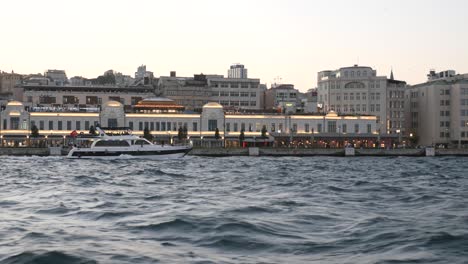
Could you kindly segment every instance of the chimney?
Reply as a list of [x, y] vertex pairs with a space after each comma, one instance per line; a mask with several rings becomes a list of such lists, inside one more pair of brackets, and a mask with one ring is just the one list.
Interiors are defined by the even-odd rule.
[[176, 71], [170, 71], [170, 77], [176, 77]]

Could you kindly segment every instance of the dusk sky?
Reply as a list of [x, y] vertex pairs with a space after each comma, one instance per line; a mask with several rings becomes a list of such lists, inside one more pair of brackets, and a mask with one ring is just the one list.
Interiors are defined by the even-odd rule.
[[123, 0], [88, 0], [74, 1], [52, 0], [16, 0], [2, 1], [0, 20], [2, 31], [0, 42], [0, 70], [17, 72], [22, 74], [43, 72], [48, 69], [65, 69], [69, 78], [77, 75], [90, 78], [99, 76], [105, 71], [111, 69], [133, 76], [137, 66], [144, 64], [158, 76], [167, 76], [172, 69], [180, 76], [191, 76], [196, 73], [227, 75], [227, 70], [232, 63], [241, 63], [248, 67], [250, 78], [260, 78], [262, 83], [272, 84], [279, 77], [282, 83], [293, 83], [301, 92], [316, 86], [316, 76], [318, 71], [338, 68], [355, 64], [370, 66], [376, 69], [379, 75], [389, 75], [392, 66], [396, 78], [412, 84], [423, 82], [429, 69], [434, 68], [439, 71], [453, 69], [460, 73], [468, 73], [468, 1], [462, 0], [435, 1], [431, 0], [361, 0], [357, 1], [341, 0], [332, 1], [294, 0], [238, 0], [234, 1], [212, 0], [131, 1]]

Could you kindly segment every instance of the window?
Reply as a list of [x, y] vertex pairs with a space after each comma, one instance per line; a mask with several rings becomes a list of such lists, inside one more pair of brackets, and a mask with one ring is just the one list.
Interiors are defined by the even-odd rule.
[[56, 97], [48, 96], [41, 96], [39, 99], [39, 103], [42, 104], [55, 104], [56, 102]]
[[372, 133], [372, 128], [371, 124], [367, 124], [367, 133], [370, 133], [368, 134]]
[[[19, 117], [11, 117], [10, 120], [10, 129], [15, 130], [19, 129], [20, 119]], [[5, 118], [4, 123], [5, 121], [4, 126], [5, 124], [6, 119]], [[40, 121], [43, 122], [45, 121]]]
[[151, 144], [147, 141], [142, 139], [140, 140], [135, 140], [133, 143], [133, 145], [149, 145]]
[[134, 124], [131, 120], [129, 123], [129, 128], [132, 130], [134, 130]]
[[99, 101], [97, 96], [87, 96], [86, 99], [86, 104], [90, 104], [95, 105], [99, 104]]
[[320, 133], [322, 132], [322, 124], [317, 124], [317, 132]]
[[95, 143], [96, 148], [97, 147], [120, 147], [124, 146], [125, 147], [129, 146], [129, 144], [127, 141], [123, 140], [101, 140]]
[[193, 131], [198, 131], [198, 126], [197, 128], [198, 123], [196, 122], [194, 122], [192, 123]]
[[342, 133], [347, 133], [347, 126], [348, 125], [344, 124], [342, 126]]
[[355, 124], [354, 127], [354, 131], [355, 133], [359, 133], [359, 124]]
[[59, 130], [63, 130], [63, 126], [62, 121], [58, 121], [58, 128], [57, 129]]
[[48, 125], [48, 129], [50, 130], [54, 130], [53, 123], [53, 121], [49, 120]]
[[143, 122], [139, 122], [139, 129], [137, 130], [142, 131], [143, 131]]
[[72, 130], [72, 121], [67, 121], [67, 130]]
[[108, 127], [113, 128], [118, 127], [118, 124], [117, 119], [113, 118], [109, 118], [108, 121]]
[[167, 131], [171, 131], [171, 122], [167, 122], [166, 126], [167, 130]]
[[226, 123], [226, 131], [229, 132], [230, 132], [231, 124], [230, 123]]
[[89, 121], [85, 121], [85, 128], [83, 129], [88, 130], [90, 129], [90, 122]]
[[241, 123], [241, 130], [245, 131], [245, 123]]
[[166, 131], [166, 122], [161, 122], [161, 131]]
[[62, 97], [63, 104], [78, 104], [79, 102], [78, 98], [74, 96], [63, 96], [63, 99]]
[[234, 123], [234, 132], [237, 132], [238, 130], [238, 123]]
[[336, 133], [337, 129], [336, 131], [337, 128], [336, 125], [336, 121], [328, 121], [327, 124], [327, 129], [328, 133]]
[[217, 125], [217, 120], [208, 120], [208, 131], [215, 131], [218, 126]]
[[309, 132], [310, 129], [309, 124], [305, 124], [305, 132]]
[[[45, 128], [44, 122], [42, 119], [39, 123], [39, 128], [40, 130], [44, 130]], [[17, 128], [13, 128], [13, 120], [12, 123], [12, 129], [18, 129], [19, 127], [19, 118], [18, 121], [18, 126], [14, 126]]]

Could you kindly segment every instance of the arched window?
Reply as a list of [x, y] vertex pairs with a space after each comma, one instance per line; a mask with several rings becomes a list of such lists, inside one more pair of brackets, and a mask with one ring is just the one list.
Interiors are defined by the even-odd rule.
[[347, 83], [345, 86], [345, 88], [356, 88], [360, 89], [361, 88], [365, 88], [365, 84], [360, 82], [349, 82], [351, 83]]

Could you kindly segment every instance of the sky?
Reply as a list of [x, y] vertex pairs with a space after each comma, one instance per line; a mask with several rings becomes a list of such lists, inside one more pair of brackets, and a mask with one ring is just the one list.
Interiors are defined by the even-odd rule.
[[242, 63], [248, 69], [250, 78], [260, 78], [262, 83], [290, 83], [302, 91], [316, 87], [317, 71], [332, 70], [356, 64], [373, 67], [379, 75], [389, 76], [392, 68], [396, 79], [404, 80], [411, 84], [424, 82], [429, 69], [443, 70], [452, 69], [460, 73], [468, 73], [468, 1], [462, 0], [337, 0], [333, 1], [293, 0], [131, 0], [0, 0], [0, 70], [25, 74], [42, 73], [48, 69], [65, 69], [68, 77], [79, 76], [93, 78], [110, 69], [133, 76], [138, 66], [143, 64], [157, 76], [168, 76], [170, 71], [176, 71], [178, 76], [192, 76], [199, 73], [227, 75], [227, 70], [232, 63]]

